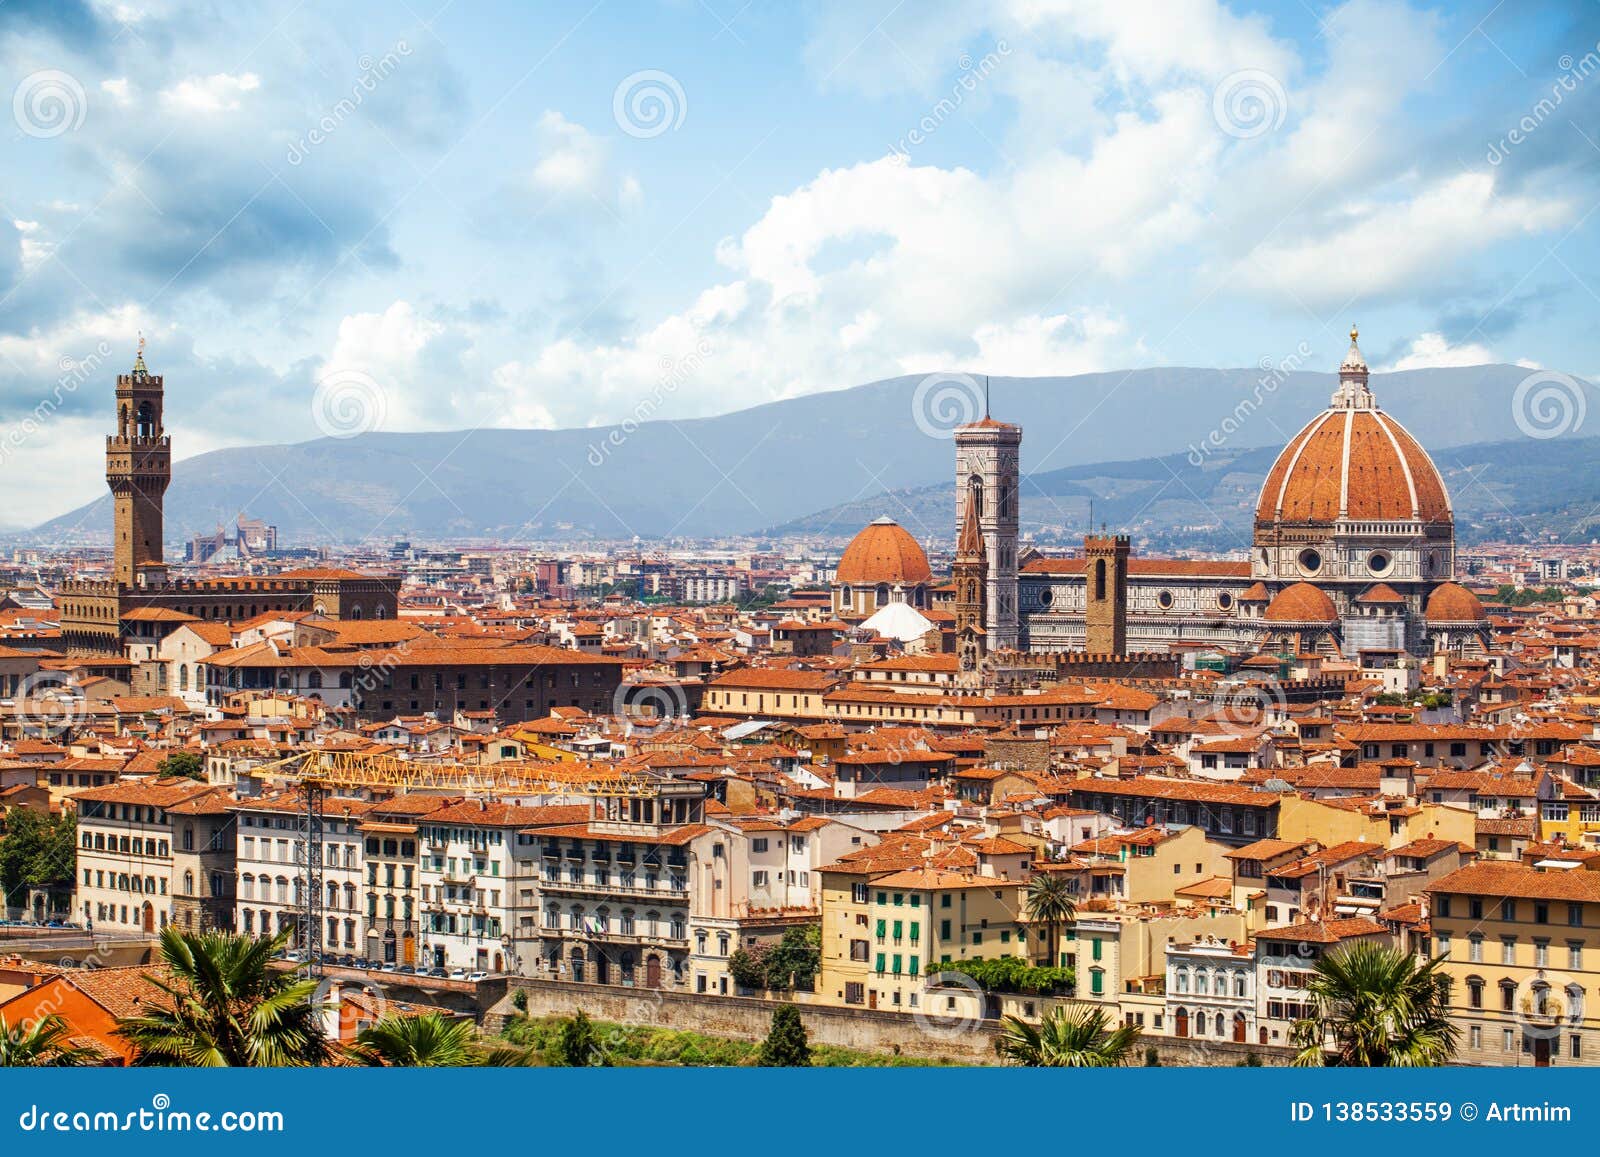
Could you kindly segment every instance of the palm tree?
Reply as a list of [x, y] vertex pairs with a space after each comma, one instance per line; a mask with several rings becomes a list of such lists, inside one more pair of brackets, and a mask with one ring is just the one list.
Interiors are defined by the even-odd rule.
[[372, 1067], [463, 1067], [477, 1064], [478, 1056], [475, 1046], [475, 1027], [470, 1019], [446, 1018], [437, 1012], [414, 1016], [388, 1016], [361, 1030], [349, 1052], [353, 1060]]
[[272, 958], [288, 942], [288, 931], [267, 939], [221, 932], [189, 933], [170, 925], [161, 934], [161, 958], [166, 974], [146, 978], [168, 996], [170, 1002], [152, 1005], [145, 1014], [120, 1019], [117, 1032], [138, 1050], [137, 1065], [199, 1067], [300, 1067], [324, 1064], [332, 1055], [321, 1024], [321, 1009], [312, 1002], [318, 983], [269, 966]]
[[1105, 1009], [1060, 1006], [1047, 1013], [1038, 1028], [1014, 1016], [1006, 1016], [994, 1050], [1003, 1061], [1029, 1067], [1117, 1067], [1127, 1064], [1141, 1032], [1136, 1026], [1122, 1025], [1111, 1029], [1111, 1014]]
[[1355, 941], [1329, 951], [1318, 960], [1304, 991], [1315, 1013], [1294, 1023], [1293, 1038], [1301, 1050], [1294, 1063], [1306, 1067], [1330, 1064], [1347, 1067], [1422, 1067], [1448, 1064], [1455, 1054], [1457, 1030], [1449, 1015], [1448, 980], [1440, 970], [1443, 957], [1422, 963], [1411, 953], [1372, 941]]
[[0, 1067], [77, 1067], [98, 1063], [98, 1055], [93, 1049], [71, 1044], [69, 1024], [59, 1014], [50, 1014], [30, 1022], [25, 1021], [13, 1030], [0, 1015]]
[[1030, 921], [1043, 925], [1046, 933], [1047, 957], [1045, 965], [1053, 968], [1059, 964], [1059, 936], [1061, 927], [1076, 918], [1076, 907], [1067, 879], [1063, 874], [1050, 871], [1035, 872], [1029, 882], [1025, 902], [1025, 911]]

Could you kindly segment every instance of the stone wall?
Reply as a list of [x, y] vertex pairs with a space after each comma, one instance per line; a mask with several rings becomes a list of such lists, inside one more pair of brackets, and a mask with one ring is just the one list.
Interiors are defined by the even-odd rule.
[[[527, 993], [528, 1016], [572, 1016], [581, 1010], [593, 1019], [628, 1025], [650, 1025], [730, 1039], [758, 1041], [766, 1037], [773, 1010], [786, 1001], [751, 997], [730, 997], [516, 978], [506, 998], [495, 1004], [484, 1018], [484, 1030], [497, 1034], [516, 1012], [511, 998], [518, 989]], [[838, 1007], [795, 1000], [811, 1043], [971, 1065], [997, 1064], [992, 1047], [999, 1022], [986, 1020], [957, 1027], [925, 1022], [911, 1014]], [[1146, 1048], [1155, 1047], [1164, 1066], [1234, 1066], [1253, 1053], [1267, 1066], [1286, 1065], [1291, 1054], [1287, 1049], [1146, 1035], [1139, 1044], [1135, 1064], [1144, 1064]]]

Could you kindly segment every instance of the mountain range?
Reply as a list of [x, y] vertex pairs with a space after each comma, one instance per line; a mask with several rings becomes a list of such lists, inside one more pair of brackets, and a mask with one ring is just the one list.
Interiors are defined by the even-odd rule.
[[[166, 502], [169, 547], [243, 513], [277, 525], [283, 546], [387, 541], [643, 539], [777, 533], [845, 537], [881, 513], [897, 517], [921, 538], [944, 539], [953, 535], [951, 426], [983, 411], [983, 384], [957, 375], [917, 375], [767, 403], [715, 417], [584, 429], [374, 433], [291, 444], [220, 449], [177, 462]], [[1272, 456], [1326, 402], [1336, 382], [1333, 374], [1252, 369], [1157, 368], [1066, 377], [994, 379], [986, 384], [993, 414], [1023, 426], [1024, 518], [1038, 537], [1071, 539], [1094, 519], [1167, 545], [1235, 549]], [[1374, 374], [1375, 396], [1435, 455], [1468, 530], [1491, 536], [1582, 533], [1600, 486], [1591, 468], [1600, 440], [1582, 436], [1581, 420], [1559, 439], [1521, 435], [1512, 406], [1527, 369], [1506, 364]], [[109, 542], [110, 495], [12, 538], [34, 543]]]

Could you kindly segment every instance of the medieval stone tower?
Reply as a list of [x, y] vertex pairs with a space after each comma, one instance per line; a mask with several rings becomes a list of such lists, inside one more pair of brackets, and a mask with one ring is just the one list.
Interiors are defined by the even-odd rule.
[[983, 624], [987, 651], [1014, 650], [1021, 646], [1018, 606], [1019, 453], [1022, 430], [1017, 426], [997, 421], [986, 414], [980, 421], [956, 429], [957, 525], [961, 526], [969, 507], [975, 512], [985, 560]]
[[1103, 535], [1086, 535], [1084, 542], [1086, 565], [1086, 600], [1085, 605], [1086, 653], [1102, 655], [1123, 655], [1127, 653], [1126, 635], [1128, 570], [1130, 539], [1125, 535]]
[[171, 478], [171, 444], [163, 425], [163, 377], [148, 374], [143, 357], [143, 338], [131, 373], [118, 376], [116, 388], [117, 426], [106, 442], [106, 479], [114, 498], [114, 570], [116, 582], [128, 587], [161, 585], [165, 580], [163, 545], [163, 497]]
[[987, 563], [975, 502], [964, 502], [952, 575], [956, 590], [954, 609], [954, 630], [959, 675], [963, 683], [975, 682], [980, 675], [985, 645], [984, 617]]

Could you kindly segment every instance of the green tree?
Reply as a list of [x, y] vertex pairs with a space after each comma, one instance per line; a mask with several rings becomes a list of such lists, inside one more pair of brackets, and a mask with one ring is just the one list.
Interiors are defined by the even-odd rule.
[[728, 969], [731, 976], [740, 988], [760, 990], [766, 987], [768, 980], [768, 960], [772, 947], [768, 944], [758, 944], [749, 948], [740, 947], [729, 956]]
[[772, 991], [810, 990], [819, 969], [821, 934], [820, 923], [808, 924], [787, 929], [778, 943], [765, 956], [765, 987]]
[[199, 754], [186, 751], [177, 751], [168, 755], [158, 764], [157, 771], [160, 776], [167, 777], [185, 778], [204, 781], [206, 777], [203, 759]]
[[190, 933], [169, 925], [160, 935], [160, 959], [168, 974], [148, 977], [167, 997], [167, 1001], [119, 1022], [118, 1033], [138, 1050], [138, 1064], [148, 1066], [205, 1067], [303, 1067], [324, 1064], [332, 1055], [320, 1021], [321, 1009], [312, 1002], [317, 982], [271, 966], [271, 958], [288, 943], [288, 931], [267, 939], [222, 932]]
[[1038, 1027], [1014, 1016], [1006, 1016], [995, 1044], [996, 1054], [1005, 1062], [1030, 1067], [1115, 1067], [1127, 1064], [1140, 1035], [1138, 1027], [1127, 1025], [1111, 1027], [1110, 1013], [1104, 1009], [1057, 1007], [1046, 1014]]
[[563, 1024], [557, 1040], [556, 1053], [558, 1063], [567, 1067], [610, 1067], [611, 1062], [592, 1023], [584, 1011], [579, 1010], [573, 1019]]
[[1059, 965], [1059, 939], [1061, 928], [1076, 918], [1076, 907], [1068, 880], [1063, 873], [1048, 871], [1034, 873], [1030, 880], [1025, 899], [1025, 911], [1030, 921], [1042, 925], [1045, 931], [1047, 949], [1045, 963], [1048, 967]]
[[769, 1030], [759, 1052], [758, 1063], [765, 1067], [811, 1067], [812, 1059], [807, 1033], [796, 1007], [785, 1005], [774, 1012]]
[[58, 1014], [51, 1014], [13, 1028], [0, 1016], [0, 1067], [78, 1067], [97, 1063], [99, 1058], [94, 1050], [71, 1044], [70, 1029], [66, 1021]]
[[1075, 970], [1068, 968], [1032, 965], [1021, 957], [1006, 956], [992, 959], [963, 960], [937, 966], [937, 974], [959, 973], [970, 978], [986, 991], [994, 992], [1047, 994], [1070, 991], [1075, 983]]
[[55, 816], [19, 806], [6, 814], [4, 839], [0, 839], [0, 889], [4, 894], [4, 904], [13, 907], [25, 906], [29, 889], [43, 889], [51, 894], [50, 910], [54, 912], [65, 911], [69, 906], [76, 861], [76, 816], [72, 811]]
[[1448, 1013], [1448, 979], [1440, 970], [1443, 956], [1422, 963], [1411, 953], [1371, 941], [1355, 941], [1329, 951], [1320, 958], [1303, 992], [1314, 1013], [1294, 1024], [1292, 1036], [1300, 1051], [1294, 1063], [1303, 1067], [1334, 1065], [1345, 1067], [1428, 1067], [1448, 1064], [1455, 1055], [1457, 1030]]

